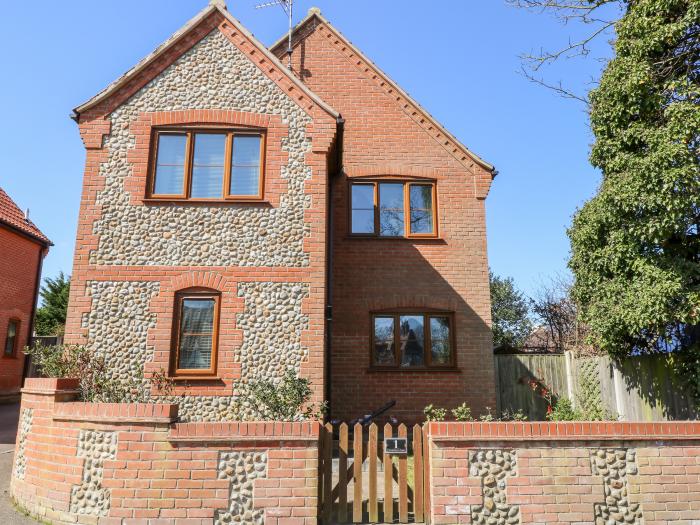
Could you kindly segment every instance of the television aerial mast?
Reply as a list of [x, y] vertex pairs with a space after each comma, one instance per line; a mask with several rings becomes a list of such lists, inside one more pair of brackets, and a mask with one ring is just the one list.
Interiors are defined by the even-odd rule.
[[256, 9], [261, 9], [276, 6], [280, 6], [288, 16], [288, 26], [289, 28], [287, 56], [288, 54], [288, 68], [292, 70], [292, 55], [293, 51], [292, 46], [293, 20], [293, 4], [294, 0], [272, 0], [255, 6]]

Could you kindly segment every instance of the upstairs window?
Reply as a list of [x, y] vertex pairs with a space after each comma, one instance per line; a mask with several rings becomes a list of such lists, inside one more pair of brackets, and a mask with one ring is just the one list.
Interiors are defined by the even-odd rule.
[[454, 352], [453, 315], [445, 313], [401, 313], [399, 314], [376, 314], [372, 316], [372, 366], [378, 368], [389, 367], [409, 369], [413, 368], [444, 367], [454, 366]]
[[259, 200], [263, 198], [263, 175], [265, 134], [242, 131], [212, 130], [160, 130], [155, 133], [150, 183], [148, 196], [155, 199], [186, 199], [194, 201], [229, 200]]
[[19, 335], [20, 321], [16, 319], [10, 319], [8, 324], [3, 354], [6, 357], [13, 357], [16, 355], [17, 347], [19, 339]]
[[178, 376], [210, 376], [216, 373], [218, 331], [219, 319], [219, 306], [220, 294], [207, 290], [180, 291], [176, 296], [176, 300], [173, 332], [174, 338], [173, 350], [171, 358], [173, 375]]
[[424, 237], [435, 237], [437, 232], [435, 211], [436, 189], [434, 183], [418, 182], [388, 181], [384, 182], [355, 182], [350, 184], [350, 234], [356, 236], [397, 237], [419, 238]]

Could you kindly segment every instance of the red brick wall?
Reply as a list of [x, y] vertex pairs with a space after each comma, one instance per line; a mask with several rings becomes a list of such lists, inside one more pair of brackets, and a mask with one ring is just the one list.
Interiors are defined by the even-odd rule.
[[[40, 254], [43, 249], [41, 245], [0, 225], [0, 286], [0, 396], [17, 394], [21, 386], [24, 361], [24, 355], [21, 350], [28, 342], [32, 309], [35, 303], [36, 281]], [[11, 358], [3, 357], [9, 319], [20, 319], [20, 330], [16, 356]]]
[[[487, 406], [495, 407], [495, 396], [486, 245], [484, 192], [480, 182], [491, 179], [491, 174], [456, 150], [421, 112], [380, 78], [369, 64], [359, 57], [323, 23], [313, 21], [296, 36], [293, 59], [294, 69], [311, 89], [342, 114], [345, 121], [343, 144], [344, 173], [333, 181], [334, 231], [333, 258], [332, 412], [335, 417], [349, 419], [365, 414], [393, 399], [398, 401], [393, 413], [405, 421], [419, 420], [423, 408], [430, 403], [451, 407], [466, 401], [477, 414]], [[387, 175], [425, 178], [437, 182], [439, 239], [422, 241], [348, 238], [348, 178]], [[451, 309], [456, 313], [457, 372], [368, 372], [370, 345], [370, 310], [389, 309], [399, 307]]]
[[[502, 484], [505, 495], [505, 508], [523, 524], [640, 523], [659, 525], [692, 525], [700, 521], [700, 423], [681, 422], [677, 423], [559, 423], [430, 424], [432, 524], [475, 523], [472, 517], [485, 504], [487, 488]], [[509, 451], [513, 467], [510, 475], [490, 481], [479, 475], [475, 459], [479, 453], [485, 454], [491, 451]], [[606, 507], [606, 497], [624, 492], [629, 508], [637, 509], [626, 521], [612, 510], [608, 520], [597, 521], [601, 507]], [[625, 462], [622, 469], [617, 468], [618, 462]]]
[[81, 522], [115, 525], [127, 520], [131, 524], [210, 525], [217, 509], [228, 509], [231, 488], [228, 479], [222, 479], [221, 454], [234, 451], [263, 453], [267, 455], [265, 476], [253, 480], [253, 508], [265, 510], [265, 524], [282, 525], [314, 525], [316, 521], [319, 424], [312, 423], [173, 423], [177, 415], [177, 406], [160, 404], [91, 404], [70, 402], [74, 395], [75, 380], [29, 379], [23, 396], [21, 411], [32, 410], [31, 425], [25, 434], [19, 429], [17, 454], [23, 456], [24, 472], [20, 477], [14, 471], [11, 486], [12, 497], [34, 516], [59, 524], [76, 522], [76, 514], [71, 511], [71, 494], [82, 481], [85, 458], [78, 456], [80, 430], [116, 433], [116, 455], [104, 460], [100, 486], [108, 491], [111, 504], [104, 516], [84, 515]]

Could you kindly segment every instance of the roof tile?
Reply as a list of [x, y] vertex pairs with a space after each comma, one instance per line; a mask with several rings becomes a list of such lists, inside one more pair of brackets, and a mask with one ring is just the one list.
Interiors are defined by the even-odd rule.
[[0, 186], [0, 223], [4, 223], [36, 239], [45, 244], [52, 245], [51, 241], [42, 233], [34, 223], [27, 218], [25, 218], [25, 214]]

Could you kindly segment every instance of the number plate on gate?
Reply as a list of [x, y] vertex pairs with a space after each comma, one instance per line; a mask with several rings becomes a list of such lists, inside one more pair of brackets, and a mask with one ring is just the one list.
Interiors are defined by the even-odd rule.
[[384, 438], [384, 449], [385, 453], [390, 454], [407, 454], [408, 448], [407, 438]]

